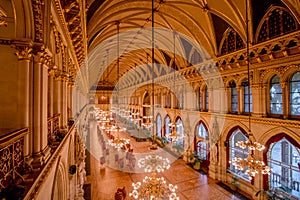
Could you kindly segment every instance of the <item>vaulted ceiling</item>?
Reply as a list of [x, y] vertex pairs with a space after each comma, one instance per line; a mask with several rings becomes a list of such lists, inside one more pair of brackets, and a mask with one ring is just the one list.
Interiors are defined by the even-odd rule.
[[[239, 36], [244, 44], [246, 40], [246, 2], [248, 2], [249, 30], [249, 39], [251, 44], [253, 42], [255, 33], [261, 19], [268, 8], [272, 5], [277, 5], [287, 7], [297, 16], [299, 16], [300, 4], [298, 0], [225, 0], [154, 0], [154, 41], [155, 50], [153, 59], [155, 63], [159, 63], [164, 66], [155, 65], [152, 69], [151, 65], [145, 65], [152, 62], [152, 39], [152, 0], [87, 0], [87, 15], [88, 59], [90, 72], [92, 81], [101, 83], [112, 86], [116, 84], [119, 78], [137, 66], [135, 73], [131, 73], [132, 85], [137, 78], [147, 80], [146, 73], [152, 71], [156, 77], [160, 74], [165, 74], [171, 71], [167, 66], [176, 66], [177, 70], [189, 67], [195, 63], [191, 63], [191, 57], [196, 56], [198, 62], [204, 62], [207, 60], [214, 59], [220, 55], [220, 46], [223, 35], [229, 28], [235, 31]], [[119, 75], [117, 68], [117, 62], [119, 56]], [[174, 65], [174, 54], [176, 54], [176, 60]]]

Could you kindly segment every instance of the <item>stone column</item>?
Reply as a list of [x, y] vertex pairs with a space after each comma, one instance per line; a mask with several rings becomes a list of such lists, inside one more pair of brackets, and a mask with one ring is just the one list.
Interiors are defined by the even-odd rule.
[[237, 91], [238, 99], [238, 114], [241, 114], [243, 111], [243, 102], [244, 104], [243, 95], [243, 87], [236, 87]]
[[266, 93], [267, 84], [261, 84], [260, 88], [261, 102], [263, 102], [260, 108], [261, 109], [260, 112], [262, 114], [262, 118], [263, 117], [267, 116], [267, 112], [268, 108], [266, 106], [268, 105], [264, 102], [267, 102], [267, 98]]
[[288, 92], [289, 88], [287, 86], [287, 82], [281, 82], [280, 85], [282, 89], [282, 102], [283, 114], [283, 118], [286, 119], [288, 118], [289, 114], [289, 104], [288, 106], [289, 100], [288, 102], [289, 96], [288, 97], [289, 91]]
[[54, 80], [54, 69], [50, 69], [48, 73], [48, 117], [53, 117], [53, 99], [54, 97], [53, 92], [54, 90], [53, 88], [54, 84], [53, 86]]
[[55, 70], [55, 73], [53, 87], [54, 88], [53, 91], [53, 112], [54, 116], [56, 114], [62, 114], [60, 113], [61, 111], [61, 81], [60, 70]]
[[[207, 112], [214, 112], [214, 105], [212, 104], [216, 103], [212, 101], [214, 101], [213, 97], [214, 99], [213, 95], [214, 97], [213, 92], [213, 88], [209, 87], [207, 88], [208, 94], [208, 108], [205, 108], [209, 111]], [[204, 99], [205, 97], [205, 92], [204, 94]], [[206, 105], [206, 100], [205, 103]]]
[[255, 86], [253, 83], [251, 90], [252, 88], [252, 116], [257, 117], [261, 117], [262, 115], [261, 111], [262, 109], [262, 105], [265, 104], [265, 101], [262, 101], [261, 95], [260, 88], [259, 84], [255, 84]]
[[68, 118], [69, 119], [73, 119], [73, 114], [72, 110], [73, 104], [73, 93], [74, 83], [70, 81], [68, 83], [68, 89], [67, 102]]
[[66, 129], [67, 127], [67, 112], [68, 114], [67, 107], [67, 77], [66, 73], [62, 73], [64, 74], [61, 74], [61, 105], [61, 109], [60, 114], [61, 112], [60, 122], [61, 120], [60, 128], [62, 129]]
[[32, 52], [31, 54], [32, 49], [31, 45], [27, 44], [17, 44], [13, 47], [16, 49], [16, 54], [18, 58], [18, 89], [19, 87], [18, 94], [18, 102], [15, 103], [19, 105], [18, 110], [19, 115], [17, 120], [18, 120], [20, 127], [29, 127], [29, 132], [26, 136], [25, 134], [24, 145], [24, 154], [25, 158], [28, 158], [31, 154], [30, 146], [31, 146], [30, 132], [32, 131], [30, 128], [30, 73], [30, 60], [32, 56]]
[[48, 144], [48, 140], [47, 135], [48, 137], [47, 117], [48, 113], [47, 110], [48, 104], [47, 106], [48, 100], [48, 68], [46, 65], [48, 57], [45, 52], [42, 48], [38, 46], [34, 57], [33, 76], [33, 136], [33, 162], [32, 164], [34, 168], [38, 168], [46, 162], [50, 156], [50, 149], [47, 144]]

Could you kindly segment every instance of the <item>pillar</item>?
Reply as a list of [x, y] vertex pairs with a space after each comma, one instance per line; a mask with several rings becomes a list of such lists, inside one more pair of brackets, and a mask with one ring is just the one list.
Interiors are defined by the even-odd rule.
[[19, 126], [23, 128], [26, 127], [30, 129], [28, 131], [29, 133], [25, 135], [24, 142], [24, 155], [26, 159], [31, 155], [31, 151], [30, 147], [31, 145], [31, 141], [30, 132], [32, 131], [30, 128], [30, 83], [30, 60], [32, 56], [32, 48], [30, 44], [17, 44], [13, 47], [15, 47], [18, 60], [18, 89], [19, 87], [18, 96], [18, 102], [15, 103], [19, 105], [18, 112], [18, 118]]
[[53, 94], [54, 88], [53, 90], [54, 76], [54, 69], [51, 69], [48, 73], [48, 117], [53, 117], [53, 100], [54, 96]]
[[61, 99], [60, 104], [61, 102], [60, 109], [61, 107], [60, 114], [61, 112], [60, 123], [60, 128], [62, 129], [66, 129], [67, 127], [67, 112], [68, 114], [67, 107], [67, 78], [66, 73], [62, 73], [61, 76], [61, 85], [60, 83], [61, 88], [60, 93], [61, 91]]
[[48, 57], [44, 51], [44, 50], [37, 47], [38, 49], [34, 57], [33, 70], [33, 127], [32, 131], [33, 141], [33, 161], [32, 165], [34, 168], [38, 168], [46, 162], [50, 156], [50, 149], [48, 146], [48, 129], [47, 125], [48, 105], [48, 66], [46, 65]]

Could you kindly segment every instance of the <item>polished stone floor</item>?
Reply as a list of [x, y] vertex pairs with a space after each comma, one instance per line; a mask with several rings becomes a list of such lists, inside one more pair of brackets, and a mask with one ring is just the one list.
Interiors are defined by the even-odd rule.
[[[132, 190], [132, 183], [140, 181], [148, 174], [142, 172], [144, 171], [135, 166], [135, 170], [129, 170], [128, 163], [124, 157], [125, 162], [123, 166], [120, 167], [119, 163], [114, 161], [115, 156], [117, 153], [119, 158], [127, 155], [117, 151], [112, 151], [106, 158], [106, 164], [101, 165], [98, 158], [103, 154], [100, 153], [95, 156], [91, 156], [90, 163], [91, 171], [91, 175], [87, 176], [85, 184], [91, 184], [91, 200], [114, 200], [114, 194], [118, 188], [122, 188], [125, 186], [127, 193], [126, 199], [133, 199], [128, 195]], [[157, 178], [163, 176], [167, 182], [178, 186], [177, 194], [181, 200], [207, 200], [212, 199], [217, 200], [242, 199], [217, 184], [217, 182], [206, 175], [194, 170], [181, 159], [175, 158], [169, 155], [168, 157], [171, 161], [171, 168], [157, 174]], [[131, 138], [131, 144], [137, 157], [141, 155], [152, 153], [149, 149], [149, 142], [136, 142]], [[158, 150], [153, 153], [159, 153], [160, 155], [165, 152]], [[92, 141], [98, 141], [95, 137]], [[163, 155], [167, 156], [168, 152]]]

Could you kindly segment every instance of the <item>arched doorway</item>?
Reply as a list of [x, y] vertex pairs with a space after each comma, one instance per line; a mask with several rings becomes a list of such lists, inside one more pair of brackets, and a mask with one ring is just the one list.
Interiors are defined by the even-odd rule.
[[209, 154], [210, 156], [209, 147], [209, 137], [208, 130], [204, 123], [201, 121], [199, 121], [195, 128], [195, 132], [194, 143], [195, 154], [201, 161], [202, 168], [203, 167], [208, 168], [209, 164], [209, 158], [210, 160]]

